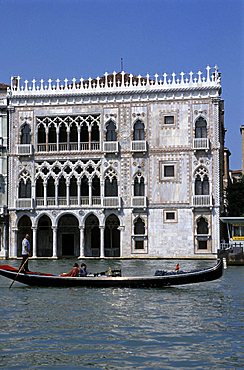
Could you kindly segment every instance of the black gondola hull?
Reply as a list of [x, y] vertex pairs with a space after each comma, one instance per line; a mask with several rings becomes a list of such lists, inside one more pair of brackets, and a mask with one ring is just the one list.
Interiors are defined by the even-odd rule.
[[121, 277], [100, 276], [84, 277], [65, 277], [49, 274], [32, 272], [28, 273], [18, 273], [18, 270], [11, 267], [12, 266], [4, 265], [0, 266], [0, 275], [10, 279], [30, 286], [43, 287], [84, 287], [105, 288], [109, 287], [132, 288], [159, 288], [164, 287], [199, 283], [203, 282], [212, 281], [220, 278], [223, 273], [223, 261], [219, 260], [215, 266], [203, 270], [184, 272], [160, 276]]

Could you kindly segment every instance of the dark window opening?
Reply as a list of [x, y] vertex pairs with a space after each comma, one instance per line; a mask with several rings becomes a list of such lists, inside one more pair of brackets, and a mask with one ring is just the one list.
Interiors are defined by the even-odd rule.
[[197, 176], [195, 180], [195, 195], [209, 195], [209, 181], [207, 175], [204, 176], [203, 181], [200, 176], [201, 175], [197, 175]]
[[111, 121], [107, 124], [106, 129], [107, 129], [106, 134], [106, 141], [115, 141], [117, 140], [117, 136], [116, 131], [115, 132], [116, 127], [113, 121]]
[[135, 250], [139, 250], [144, 249], [144, 241], [140, 240], [141, 241], [136, 240], [135, 243]]
[[145, 225], [141, 218], [139, 217], [135, 223], [134, 226], [134, 235], [144, 235], [145, 233]]
[[165, 116], [164, 119], [164, 124], [167, 125], [173, 125], [174, 123], [174, 116]]
[[21, 130], [21, 144], [30, 144], [31, 139], [30, 134], [31, 130], [29, 125], [25, 123], [22, 127]]
[[175, 220], [175, 212], [166, 212], [166, 220]]
[[137, 120], [134, 126], [133, 139], [133, 140], [138, 141], [145, 140], [145, 136], [144, 125], [142, 121], [138, 120]]
[[136, 176], [134, 183], [134, 196], [144, 196], [145, 194], [145, 190], [144, 179], [142, 176], [140, 179], [137, 177]]
[[196, 121], [195, 128], [195, 138], [207, 138], [207, 124], [206, 120], [201, 117]]
[[108, 197], [117, 197], [118, 195], [118, 190], [117, 179], [115, 178], [113, 178], [111, 182], [107, 177], [105, 180], [105, 196]]
[[25, 183], [22, 178], [19, 184], [19, 198], [31, 198], [31, 181], [29, 179], [25, 182], [27, 183]]
[[174, 177], [175, 168], [174, 165], [165, 165], [164, 168], [164, 177]]
[[49, 178], [47, 182], [47, 197], [54, 197], [55, 195], [55, 185], [54, 180], [53, 178]]

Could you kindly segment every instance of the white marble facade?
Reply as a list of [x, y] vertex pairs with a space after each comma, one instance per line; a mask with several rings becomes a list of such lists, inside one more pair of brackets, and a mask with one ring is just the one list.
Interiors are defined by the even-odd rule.
[[44, 257], [59, 258], [63, 256], [89, 257], [152, 258], [215, 258], [219, 242], [219, 216], [222, 204], [222, 168], [224, 139], [223, 108], [221, 93], [220, 75], [217, 70], [207, 67], [206, 73], [172, 75], [137, 77], [122, 72], [105, 75], [101, 78], [84, 80], [44, 81], [21, 82], [19, 77], [13, 78], [9, 96], [9, 133], [10, 137], [9, 172], [9, 257], [15, 258], [21, 254], [21, 239], [27, 231], [31, 236], [33, 257]]

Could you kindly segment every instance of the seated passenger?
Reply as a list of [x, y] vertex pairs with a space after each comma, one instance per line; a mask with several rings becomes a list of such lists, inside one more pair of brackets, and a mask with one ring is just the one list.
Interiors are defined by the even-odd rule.
[[81, 266], [79, 273], [80, 278], [81, 277], [83, 277], [87, 276], [88, 273], [86, 264], [84, 263], [82, 263]]
[[73, 268], [67, 273], [63, 273], [59, 276], [67, 277], [65, 276], [74, 277], [75, 277], [79, 275], [79, 266], [76, 262], [73, 266]]
[[178, 272], [179, 272], [180, 268], [180, 264], [178, 262], [175, 267], [175, 271]]

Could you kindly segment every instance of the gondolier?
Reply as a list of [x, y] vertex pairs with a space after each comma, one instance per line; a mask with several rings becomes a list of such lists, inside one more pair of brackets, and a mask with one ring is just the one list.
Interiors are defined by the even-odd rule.
[[23, 240], [22, 241], [22, 260], [20, 268], [22, 272], [27, 272], [29, 271], [28, 266], [28, 259], [30, 255], [30, 245], [29, 238], [30, 240], [29, 234], [26, 234]]

